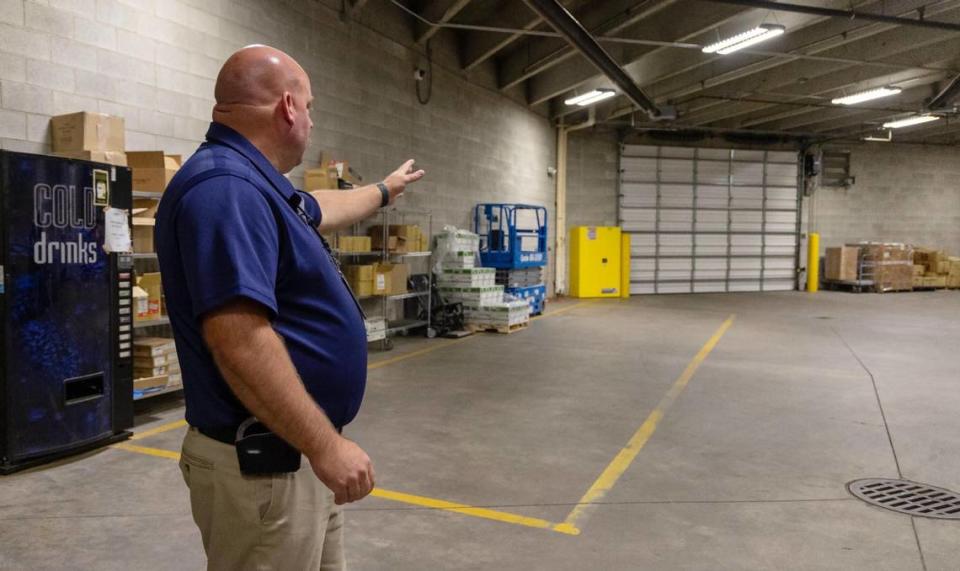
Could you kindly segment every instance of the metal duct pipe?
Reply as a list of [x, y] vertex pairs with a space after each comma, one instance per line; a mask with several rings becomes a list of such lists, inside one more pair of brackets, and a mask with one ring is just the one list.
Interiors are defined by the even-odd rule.
[[960, 31], [960, 24], [948, 22], [924, 20], [922, 9], [918, 11], [920, 18], [916, 19], [906, 18], [859, 11], [851, 9], [847, 10], [836, 9], [814, 6], [785, 3], [769, 0], [706, 0], [706, 1], [779, 11], [840, 18], [851, 20], [861, 20], [908, 26], [938, 29], [956, 32]]
[[557, 0], [525, 0], [529, 6], [566, 38], [569, 43], [585, 57], [609, 79], [632, 101], [652, 118], [660, 117], [662, 112], [615, 60], [603, 49], [597, 41]]
[[940, 110], [949, 107], [958, 96], [960, 96], [960, 74], [951, 81], [949, 85], [945, 88], [928, 103], [927, 108], [931, 110]]

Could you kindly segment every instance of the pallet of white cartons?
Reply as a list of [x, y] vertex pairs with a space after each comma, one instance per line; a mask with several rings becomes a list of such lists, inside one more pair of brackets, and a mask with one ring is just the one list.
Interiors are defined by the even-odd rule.
[[529, 326], [529, 322], [528, 322], [511, 325], [502, 325], [478, 324], [467, 324], [467, 329], [475, 333], [484, 332], [506, 334], [515, 333], [524, 330]]
[[450, 302], [458, 302], [480, 306], [502, 302], [504, 290], [503, 286], [473, 287], [441, 287], [437, 287], [443, 298]]
[[437, 282], [439, 287], [488, 287], [497, 285], [495, 281], [496, 273], [495, 269], [491, 268], [468, 268], [450, 269], [444, 268], [441, 273], [437, 275]]

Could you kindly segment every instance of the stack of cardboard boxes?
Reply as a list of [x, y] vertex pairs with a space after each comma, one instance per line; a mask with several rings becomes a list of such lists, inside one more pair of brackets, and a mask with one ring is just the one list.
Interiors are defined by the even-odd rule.
[[855, 245], [860, 248], [861, 270], [860, 279], [872, 282], [872, 289], [877, 292], [904, 291], [909, 291], [913, 289], [914, 264], [913, 259], [913, 248], [907, 244], [897, 243], [863, 242]]
[[398, 253], [424, 252], [429, 250], [428, 240], [418, 225], [389, 225], [385, 232], [383, 225], [374, 225], [369, 228], [368, 233], [371, 239], [373, 250], [384, 250], [385, 241], [387, 251], [391, 253]]
[[321, 155], [320, 167], [304, 170], [304, 190], [308, 191], [319, 190], [345, 190], [354, 188], [362, 183], [362, 177], [344, 160], [338, 160]]
[[182, 384], [181, 370], [173, 339], [158, 337], [146, 337], [136, 339], [133, 346], [134, 364], [134, 393], [144, 394], [172, 387], [179, 388]]
[[397, 295], [407, 293], [407, 282], [409, 275], [409, 264], [376, 263], [367, 265], [343, 265], [343, 273], [348, 283], [356, 296], [361, 298], [370, 296]]
[[939, 289], [948, 288], [960, 288], [960, 258], [949, 256], [945, 251], [926, 248], [916, 248], [914, 252], [915, 287]]
[[[181, 155], [170, 155], [160, 151], [127, 152], [128, 163], [132, 170], [132, 184], [134, 191], [162, 194], [182, 164]], [[155, 216], [159, 201], [155, 199], [135, 199], [132, 213], [134, 253], [151, 253], [155, 252], [154, 236]]]
[[52, 150], [55, 155], [122, 166], [127, 166], [127, 156], [125, 152], [125, 126], [123, 118], [99, 113], [79, 112], [51, 118], [50, 125], [52, 136]]

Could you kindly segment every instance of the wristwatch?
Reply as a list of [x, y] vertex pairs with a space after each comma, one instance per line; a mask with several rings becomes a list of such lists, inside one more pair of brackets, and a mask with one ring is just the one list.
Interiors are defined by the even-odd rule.
[[384, 182], [378, 182], [376, 186], [377, 186], [381, 193], [381, 208], [385, 207], [389, 204], [390, 200], [390, 195], [388, 187], [386, 186]]

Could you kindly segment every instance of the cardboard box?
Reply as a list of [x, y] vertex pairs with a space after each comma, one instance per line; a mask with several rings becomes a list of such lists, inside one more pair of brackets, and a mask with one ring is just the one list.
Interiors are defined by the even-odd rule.
[[168, 373], [166, 366], [162, 366], [152, 367], [153, 368], [134, 366], [134, 379], [145, 378], [167, 375]]
[[843, 247], [831, 247], [826, 249], [826, 267], [825, 276], [827, 280], [846, 281], [854, 281], [858, 279], [858, 265], [859, 247], [841, 246]]
[[174, 339], [161, 337], [137, 337], [133, 343], [133, 351], [134, 359], [149, 358], [168, 354], [176, 351], [176, 348]]
[[345, 277], [353, 292], [357, 297], [365, 297], [374, 295], [374, 265], [346, 265], [342, 268]]
[[[404, 253], [420, 251], [421, 246], [422, 232], [418, 225], [390, 225], [387, 230], [388, 240], [388, 251], [399, 253]], [[368, 233], [372, 239], [372, 247], [380, 250], [383, 246], [384, 229], [382, 225], [374, 225], [369, 228]]]
[[848, 244], [848, 246], [860, 246], [860, 252], [862, 272], [860, 279], [873, 281], [872, 289], [877, 292], [894, 291], [912, 291], [914, 280], [914, 252], [912, 247], [901, 243], [862, 242], [858, 244]]
[[[374, 251], [381, 251], [384, 247], [383, 235], [380, 233], [371, 233], [371, 249]], [[387, 236], [387, 251], [392, 252], [399, 252], [399, 238], [395, 236]]]
[[159, 390], [165, 388], [168, 383], [168, 378], [165, 374], [159, 376], [135, 379], [133, 385], [134, 392], [145, 392], [151, 390]]
[[155, 219], [151, 218], [146, 218], [134, 217], [132, 220], [132, 240], [134, 253], [155, 253], [154, 235], [155, 225]]
[[125, 127], [123, 118], [99, 113], [83, 112], [69, 114], [52, 117], [50, 123], [52, 134], [52, 149], [54, 153], [61, 153], [81, 151], [112, 151], [121, 153], [125, 151]]
[[127, 162], [132, 170], [132, 188], [137, 191], [163, 193], [170, 181], [182, 165], [182, 159], [180, 155], [168, 155], [160, 151], [127, 152]]
[[155, 319], [161, 316], [161, 306], [162, 290], [161, 275], [159, 272], [145, 273], [138, 277], [137, 285], [148, 293], [148, 297], [149, 309], [148, 318]]
[[355, 252], [370, 252], [372, 249], [372, 239], [368, 236], [340, 236], [338, 239], [338, 247], [339, 251], [348, 253]]
[[168, 381], [167, 388], [177, 388], [182, 387], [182, 373], [170, 373], [168, 376]]
[[120, 151], [74, 151], [72, 152], [54, 152], [53, 155], [61, 157], [82, 160], [100, 163], [104, 163], [116, 166], [127, 166], [127, 154]]
[[338, 174], [336, 168], [319, 167], [319, 168], [308, 169], [304, 171], [304, 190], [308, 191], [317, 190], [334, 190], [338, 189]]
[[407, 280], [409, 276], [409, 264], [389, 264], [379, 263], [375, 265], [375, 281], [374, 288], [377, 292], [382, 285], [385, 295], [397, 295], [407, 293]]
[[[169, 365], [168, 353], [164, 353], [151, 356], [139, 355], [134, 357], [134, 362], [133, 364], [135, 369], [147, 369], [165, 367]], [[164, 371], [155, 374], [167, 374], [168, 371]], [[155, 376], [153, 375], [143, 375], [146, 376]]]

